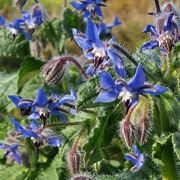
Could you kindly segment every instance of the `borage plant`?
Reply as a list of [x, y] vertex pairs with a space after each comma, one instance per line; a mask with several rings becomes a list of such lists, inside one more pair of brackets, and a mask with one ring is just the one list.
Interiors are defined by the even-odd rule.
[[[35, 1], [32, 8], [26, 10], [27, 1], [21, 0], [14, 0], [14, 5], [20, 13], [19, 17], [10, 22], [0, 15], [0, 60], [3, 70], [0, 74], [1, 78], [0, 115], [1, 119], [0, 134], [1, 138], [0, 147], [1, 151], [0, 158], [1, 179], [48, 179], [94, 180], [145, 179], [162, 179], [175, 180], [180, 178], [178, 170], [180, 161], [180, 125], [179, 86], [180, 76], [179, 72], [180, 64], [180, 17], [178, 9], [170, 1], [161, 6], [158, 0], [154, 0], [155, 11], [148, 14], [154, 17], [154, 24], [149, 24], [143, 29], [143, 33], [148, 33], [151, 40], [146, 42], [132, 55], [124, 46], [118, 44], [112, 34], [112, 29], [121, 24], [120, 20], [116, 16], [112, 24], [105, 24], [103, 10], [107, 6], [103, 0], [93, 0], [73, 1], [65, 5], [59, 18], [50, 18], [39, 1]], [[83, 54], [79, 57], [69, 54], [66, 41], [70, 39], [82, 49]]]

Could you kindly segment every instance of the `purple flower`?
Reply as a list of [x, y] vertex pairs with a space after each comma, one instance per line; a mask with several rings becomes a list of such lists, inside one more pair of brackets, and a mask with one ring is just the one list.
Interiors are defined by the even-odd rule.
[[6, 156], [13, 156], [13, 157], [19, 165], [20, 164], [22, 163], [19, 152], [18, 151], [18, 144], [8, 145], [9, 144], [4, 144], [0, 143], [0, 149], [4, 149], [6, 152]]
[[110, 47], [111, 43], [113, 43], [113, 39], [109, 40], [111, 41], [102, 42], [99, 37], [100, 32], [98, 30], [96, 25], [89, 19], [87, 23], [86, 32], [87, 33], [83, 34], [79, 32], [75, 29], [73, 29], [73, 32], [74, 38], [76, 42], [82, 49], [86, 58], [87, 58], [92, 61], [91, 62], [86, 71], [86, 73], [90, 76], [97, 73], [100, 69], [102, 69], [112, 61], [114, 65], [115, 65], [120, 68], [124, 65], [123, 64], [121, 57]]
[[95, 102], [111, 102], [119, 98], [121, 98], [127, 108], [127, 110], [132, 107], [133, 107], [137, 104], [139, 99], [139, 95], [149, 94], [154, 95], [159, 95], [169, 90], [165, 87], [160, 85], [152, 85], [145, 83], [145, 76], [142, 68], [140, 64], [139, 64], [136, 70], [135, 74], [132, 79], [131, 79], [127, 82], [124, 80], [126, 76], [126, 74], [125, 69], [120, 69], [116, 67], [115, 69], [117, 74], [119, 75], [121, 79], [119, 79], [116, 81], [113, 80], [111, 75], [107, 72], [102, 72], [100, 75], [100, 84], [102, 88], [102, 89], [96, 99]]
[[105, 6], [102, 0], [83, 0], [85, 1], [75, 2], [76, 1], [71, 2], [71, 4], [76, 10], [81, 12], [82, 13], [83, 11], [83, 15], [85, 20], [90, 17], [93, 16], [97, 16], [101, 18], [103, 18], [103, 15], [101, 10], [101, 6]]
[[144, 163], [145, 159], [144, 160], [144, 155], [140, 153], [136, 145], [133, 145], [133, 148], [132, 146], [134, 154], [133, 155], [128, 153], [129, 154], [125, 154], [125, 158], [127, 161], [131, 161], [134, 166], [130, 169], [134, 172], [135, 172], [139, 170], [140, 170]]

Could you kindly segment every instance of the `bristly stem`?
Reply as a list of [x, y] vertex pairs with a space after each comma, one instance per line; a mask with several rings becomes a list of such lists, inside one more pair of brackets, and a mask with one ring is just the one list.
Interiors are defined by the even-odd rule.
[[112, 44], [112, 47], [119, 51], [123, 54], [136, 66], [138, 66], [138, 62], [134, 59], [126, 49], [116, 44]]
[[64, 64], [66, 61], [70, 61], [78, 68], [82, 75], [86, 80], [89, 79], [89, 78], [85, 71], [78, 61], [72, 57], [70, 56], [64, 56], [66, 57], [62, 57], [60, 58], [62, 62], [63, 60]]
[[47, 125], [43, 127], [45, 128], [58, 127], [62, 127], [76, 125], [80, 125], [84, 123], [84, 121], [75, 121], [77, 122], [72, 122], [62, 123], [60, 122], [47, 124]]
[[154, 0], [155, 8], [156, 8], [156, 12], [157, 14], [161, 13], [161, 10], [159, 0]]

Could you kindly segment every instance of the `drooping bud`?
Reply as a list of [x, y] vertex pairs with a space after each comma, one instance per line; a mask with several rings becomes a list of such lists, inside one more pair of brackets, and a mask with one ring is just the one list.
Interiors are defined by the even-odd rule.
[[43, 66], [42, 71], [42, 76], [45, 77], [45, 84], [54, 85], [55, 85], [60, 81], [63, 76], [65, 72], [66, 66], [66, 62], [65, 64], [62, 60], [61, 62], [61, 58], [56, 58], [51, 60]]
[[82, 155], [78, 149], [80, 145], [81, 135], [82, 135], [84, 131], [82, 130], [81, 130], [77, 138], [74, 142], [71, 149], [67, 154], [67, 155], [66, 159], [68, 164], [68, 168], [70, 172], [71, 175], [74, 175], [79, 173], [80, 171], [80, 170], [82, 163]]
[[127, 147], [131, 147], [133, 143], [134, 139], [134, 128], [130, 121], [131, 114], [133, 110], [133, 108], [129, 109], [129, 110], [125, 118], [124, 118], [122, 122], [120, 122], [120, 129], [119, 131], [120, 135], [122, 138]]
[[41, 42], [37, 39], [35, 41], [31, 41], [30, 45], [31, 53], [33, 56], [37, 58], [37, 59], [41, 57], [42, 47], [42, 46]]
[[143, 97], [141, 97], [138, 104], [136, 106], [133, 111], [131, 115], [131, 122], [135, 128], [135, 131], [137, 135], [137, 138], [140, 144], [143, 145], [147, 139], [150, 129], [149, 115], [148, 110], [148, 103], [147, 98]]
[[55, 85], [60, 81], [63, 76], [65, 71], [66, 63], [69, 61], [73, 63], [78, 69], [83, 77], [86, 79], [88, 79], [88, 77], [84, 70], [77, 60], [70, 56], [65, 56], [63, 57], [57, 57], [51, 60], [46, 64], [44, 66], [42, 70], [42, 74], [45, 78], [45, 83], [51, 85]]
[[67, 159], [68, 167], [70, 174], [74, 175], [75, 174], [79, 173], [81, 166], [82, 160], [82, 156], [80, 152], [76, 149], [76, 150], [71, 149], [67, 154]]
[[159, 46], [165, 49], [166, 52], [170, 52], [171, 51], [173, 46], [175, 42], [175, 39], [174, 38], [170, 33], [166, 32], [162, 34], [161, 34], [159, 38]]
[[22, 9], [22, 7], [26, 4], [27, 0], [13, 0], [13, 4], [16, 8], [21, 9]]

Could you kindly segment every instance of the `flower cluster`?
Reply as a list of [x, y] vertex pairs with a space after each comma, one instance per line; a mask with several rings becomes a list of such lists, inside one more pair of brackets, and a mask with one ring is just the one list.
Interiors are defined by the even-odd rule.
[[173, 4], [171, 3], [167, 3], [161, 10], [159, 6], [157, 13], [153, 13], [153, 15], [155, 19], [155, 25], [149, 24], [143, 29], [144, 34], [145, 33], [149, 33], [151, 38], [151, 41], [146, 42], [141, 48], [141, 51], [144, 51], [148, 49], [153, 49], [157, 47], [159, 47], [161, 51], [165, 54], [169, 53], [176, 42], [180, 40], [180, 27], [179, 25], [180, 21], [180, 17]]
[[0, 15], [0, 24], [1, 26], [9, 31], [10, 31], [14, 38], [19, 34], [17, 33], [23, 34], [26, 38], [28, 40], [33, 40], [32, 38], [32, 34], [35, 30], [36, 29], [42, 24], [46, 21], [47, 17], [46, 13], [45, 13], [41, 4], [37, 3], [31, 8], [30, 12], [26, 11], [21, 11], [22, 17], [20, 18], [15, 19], [13, 22], [7, 22], [2, 15], [1, 17]]
[[[99, 94], [94, 101], [97, 103], [107, 103], [112, 102], [120, 98], [126, 109], [125, 119], [122, 121], [120, 129], [122, 138], [128, 147], [132, 147], [135, 155], [126, 154], [125, 158], [134, 164], [133, 171], [138, 171], [144, 163], [144, 157], [138, 150], [136, 145], [133, 145], [133, 138], [134, 130], [130, 121], [130, 117], [134, 109], [137, 105], [141, 96], [145, 96], [148, 94], [156, 96], [160, 95], [168, 91], [168, 88], [157, 84], [147, 83], [145, 80], [145, 76], [142, 65], [132, 58], [126, 50], [117, 45], [113, 37], [108, 40], [103, 41], [101, 35], [104, 34], [111, 34], [112, 28], [120, 24], [121, 24], [117, 16], [111, 25], [107, 25], [103, 22], [97, 23], [97, 18], [94, 22], [95, 17], [100, 17], [100, 22], [103, 17], [99, 7], [102, 6], [101, 1], [88, 1], [75, 2], [70, 3], [77, 10], [84, 13], [84, 19], [86, 23], [86, 28], [85, 33], [81, 32], [77, 29], [72, 29], [73, 34], [75, 41], [82, 50], [85, 57], [89, 60], [86, 72], [88, 76], [92, 76], [96, 74], [100, 74], [100, 84], [101, 86]], [[153, 49], [158, 46], [161, 48], [162, 52], [170, 52], [174, 43], [179, 40], [179, 28], [175, 20], [175, 16], [179, 16], [178, 15], [171, 3], [168, 3], [161, 12], [157, 6], [157, 13], [152, 13], [156, 19], [156, 25], [147, 25], [143, 31], [145, 33], [150, 33], [152, 40], [146, 43], [141, 47], [141, 51], [148, 49]], [[140, 143], [143, 144], [145, 140], [148, 121], [147, 120], [147, 105], [144, 111], [144, 117], [141, 116], [142, 122], [139, 122]], [[127, 80], [127, 73], [125, 69], [125, 62], [123, 61], [122, 54], [131, 60], [137, 67], [134, 76], [129, 80]], [[114, 80], [109, 72], [105, 71], [106, 67], [111, 67], [113, 64], [115, 72], [119, 77], [117, 80]]]
[[[67, 123], [67, 119], [66, 114], [70, 114], [75, 115], [76, 113], [75, 109], [74, 104], [77, 98], [75, 92], [71, 89], [70, 94], [62, 97], [54, 93], [48, 97], [47, 96], [42, 88], [38, 89], [37, 97], [33, 100], [21, 98], [22, 97], [14, 95], [8, 96], [11, 100], [16, 106], [20, 110], [20, 114], [27, 117], [31, 122], [24, 126], [22, 125], [16, 120], [12, 117], [9, 118], [16, 131], [15, 137], [19, 137], [21, 136], [26, 139], [31, 138], [37, 151], [41, 146], [46, 144], [55, 147], [60, 147], [61, 145], [62, 138], [54, 132], [51, 128], [51, 126], [54, 127], [58, 126], [59, 124], [62, 125]], [[19, 144], [16, 143], [11, 145], [7, 144], [1, 144], [0, 149], [6, 150], [6, 155], [9, 156], [11, 155], [18, 163], [21, 163], [20, 153], [18, 151]], [[48, 123], [48, 119], [54, 116], [59, 118], [63, 123], [58, 122], [53, 124]]]

